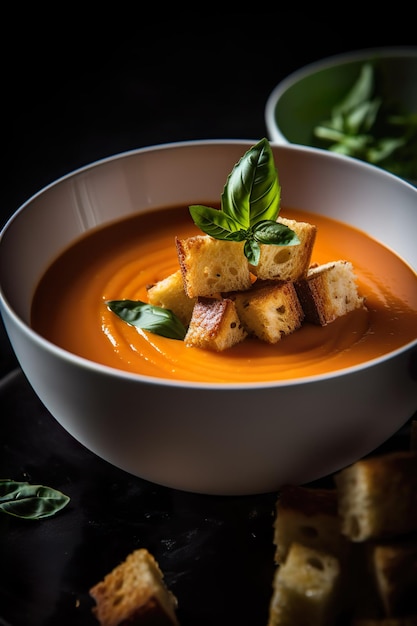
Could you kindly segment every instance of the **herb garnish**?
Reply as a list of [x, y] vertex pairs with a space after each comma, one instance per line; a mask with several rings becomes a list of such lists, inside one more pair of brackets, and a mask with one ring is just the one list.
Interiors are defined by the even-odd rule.
[[411, 180], [417, 180], [417, 112], [412, 113], [401, 110], [395, 103], [395, 93], [389, 103], [387, 97], [383, 97], [378, 93], [377, 77], [374, 66], [368, 61], [362, 65], [358, 78], [341, 102], [332, 108], [330, 119], [321, 123], [315, 127], [313, 133], [322, 142], [322, 146], [332, 151], [354, 157], [379, 166], [395, 174]]
[[27, 482], [18, 482], [7, 479], [0, 479], [0, 512], [6, 513], [16, 517], [27, 519], [40, 519], [52, 516], [65, 507], [71, 499], [59, 491], [42, 485], [32, 485]]
[[260, 256], [260, 244], [283, 246], [300, 244], [297, 234], [287, 226], [276, 221], [280, 210], [280, 194], [281, 190], [271, 148], [268, 140], [264, 138], [246, 152], [228, 176], [221, 198], [221, 210], [201, 205], [193, 205], [188, 208], [195, 223], [205, 233], [216, 239], [239, 242], [245, 241], [244, 253], [249, 262], [254, 266], [258, 264]]
[[[227, 179], [221, 198], [220, 210], [200, 205], [189, 206], [190, 213], [196, 225], [205, 233], [216, 239], [239, 242], [245, 241], [244, 253], [249, 262], [254, 266], [258, 264], [260, 256], [260, 244], [283, 246], [296, 245], [300, 243], [298, 236], [287, 226], [276, 221], [280, 210], [280, 194], [281, 190], [271, 148], [268, 140], [264, 138], [246, 152], [234, 167]], [[171, 339], [184, 340], [187, 330], [179, 319], [171, 310], [139, 301], [126, 299], [105, 301], [108, 308], [128, 324]]]
[[162, 336], [173, 339], [183, 340], [187, 330], [178, 318], [171, 310], [139, 301], [127, 300], [110, 300], [106, 302], [108, 308], [129, 324]]

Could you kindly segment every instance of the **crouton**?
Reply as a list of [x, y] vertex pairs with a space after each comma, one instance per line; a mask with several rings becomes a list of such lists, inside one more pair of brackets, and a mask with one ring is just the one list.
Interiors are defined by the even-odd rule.
[[333, 618], [339, 609], [341, 567], [336, 557], [294, 542], [290, 548], [286, 561], [276, 569], [273, 581], [273, 591], [270, 603], [267, 626], [326, 626], [333, 623]]
[[204, 236], [196, 236], [185, 239], [176, 238], [176, 246], [179, 263], [183, 279], [185, 293], [191, 298], [200, 296], [207, 297], [213, 297], [222, 292], [246, 290], [251, 286], [252, 280], [248, 262], [244, 254], [244, 243], [218, 240], [206, 235]]
[[180, 626], [175, 612], [178, 604], [177, 599], [165, 584], [162, 571], [152, 554], [145, 549], [137, 549], [105, 576], [103, 580], [92, 587], [89, 592], [97, 604], [91, 609], [101, 626], [118, 626], [124, 624], [158, 624], [166, 626]]
[[300, 328], [304, 317], [303, 311], [293, 284], [280, 281], [262, 281], [258, 279], [250, 290], [229, 295], [235, 302], [238, 315], [248, 334], [272, 344], [277, 343], [283, 336], [288, 335]]
[[338, 492], [338, 507], [341, 520], [341, 532], [353, 542], [360, 542], [372, 539], [386, 538], [396, 535], [417, 531], [417, 451], [400, 451], [363, 459], [337, 473], [335, 479]]
[[330, 553], [342, 560], [346, 558], [348, 552], [349, 542], [340, 532], [340, 522], [338, 514], [338, 501], [336, 489], [328, 489], [310, 488], [305, 486], [287, 485], [282, 487], [276, 503], [276, 513], [274, 527], [275, 563], [284, 563], [292, 543], [296, 542], [309, 547]]
[[324, 326], [351, 311], [365, 306], [365, 299], [359, 295], [352, 264], [344, 259], [310, 267], [306, 278], [295, 283], [295, 287], [305, 315], [305, 320], [314, 324]]
[[186, 328], [189, 325], [196, 298], [189, 298], [185, 292], [182, 277], [181, 270], [178, 270], [166, 278], [159, 281], [147, 289], [148, 300], [150, 304], [171, 310], [180, 320]]
[[264, 244], [260, 246], [261, 250], [258, 265], [254, 266], [250, 265], [251, 272], [260, 279], [269, 280], [295, 281], [305, 277], [309, 268], [317, 230], [316, 226], [308, 223], [289, 219], [280, 216], [277, 221], [291, 228], [298, 236], [300, 243], [296, 245], [280, 246]]
[[243, 327], [238, 316], [234, 302], [230, 299], [198, 298], [193, 310], [191, 321], [186, 335], [184, 340], [186, 347], [197, 347], [217, 351], [223, 351], [242, 341], [246, 338], [247, 333]]

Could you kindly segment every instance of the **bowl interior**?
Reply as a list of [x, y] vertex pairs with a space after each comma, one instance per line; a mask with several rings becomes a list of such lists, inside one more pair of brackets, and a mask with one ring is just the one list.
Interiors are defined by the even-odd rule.
[[328, 118], [333, 106], [339, 103], [358, 78], [360, 68], [366, 60], [374, 61], [381, 81], [381, 96], [388, 101], [400, 104], [410, 111], [417, 111], [417, 48], [412, 49], [380, 50], [361, 51], [329, 58], [311, 64], [293, 73], [281, 82], [271, 93], [266, 106], [266, 126], [271, 140], [314, 146], [320, 145], [313, 135], [313, 128], [319, 123]]

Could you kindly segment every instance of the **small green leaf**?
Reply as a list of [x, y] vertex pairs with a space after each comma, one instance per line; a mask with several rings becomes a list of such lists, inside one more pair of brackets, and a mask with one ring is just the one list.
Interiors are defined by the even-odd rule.
[[269, 220], [265, 220], [257, 223], [253, 230], [253, 234], [256, 241], [263, 244], [282, 246], [297, 245], [301, 242], [300, 241], [296, 233], [286, 225], [279, 222]]
[[245, 240], [244, 248], [244, 252], [245, 256], [250, 264], [257, 266], [259, 262], [260, 256], [260, 245], [256, 240], [252, 239]]
[[405, 145], [406, 140], [403, 136], [399, 138], [384, 138], [380, 140], [377, 144], [369, 149], [367, 153], [367, 159], [370, 161], [368, 162], [377, 164], [391, 156], [399, 148]]
[[144, 302], [125, 299], [126, 300], [114, 300], [106, 302], [108, 308], [123, 320], [131, 325], [164, 337], [172, 339], [183, 340], [187, 330], [178, 318], [171, 310], [164, 308], [155, 306]]
[[241, 232], [237, 223], [232, 219], [219, 210], [201, 205], [191, 205], [189, 209], [194, 222], [201, 230], [214, 238], [222, 240], [227, 240], [240, 241], [244, 239], [244, 235], [236, 234]]
[[392, 94], [390, 102], [389, 96], [378, 92], [378, 64], [368, 62], [363, 65], [356, 81], [341, 102], [331, 110], [330, 119], [320, 123], [314, 129], [313, 134], [319, 141], [317, 145], [338, 153], [354, 157], [378, 165], [395, 174], [414, 181], [417, 180], [417, 113], [403, 111], [396, 103], [396, 94]]
[[0, 479], [0, 511], [16, 517], [27, 519], [40, 519], [52, 516], [65, 507], [71, 499], [59, 491], [42, 485], [32, 485], [27, 482], [18, 482], [7, 479]]
[[346, 115], [344, 122], [344, 128], [346, 132], [353, 135], [353, 134], [361, 132], [368, 132], [373, 127], [381, 104], [380, 99], [362, 103]]
[[275, 220], [279, 214], [280, 196], [280, 188], [271, 148], [269, 142], [264, 138], [246, 152], [234, 167], [227, 179], [221, 199], [221, 208], [223, 213], [231, 217], [240, 228], [247, 229], [261, 220]]
[[344, 136], [344, 132], [338, 128], [327, 126], [325, 122], [315, 127], [314, 133], [317, 138], [333, 142], [343, 141]]
[[[236, 164], [227, 179], [221, 199], [221, 208], [218, 210], [200, 205], [191, 205], [189, 209], [194, 222], [202, 231], [216, 239], [240, 242], [245, 240], [244, 253], [251, 265], [258, 265], [260, 253], [259, 242], [276, 245], [294, 245], [300, 242], [291, 230], [281, 225], [271, 226], [276, 223], [280, 208], [280, 196], [281, 190], [271, 148], [268, 140], [264, 138], [246, 152]], [[260, 239], [256, 240], [255, 232], [259, 232]]]
[[345, 115], [371, 98], [374, 88], [374, 72], [372, 64], [368, 62], [362, 65], [357, 79], [342, 101], [337, 105], [334, 108], [332, 112], [333, 116], [341, 115]]

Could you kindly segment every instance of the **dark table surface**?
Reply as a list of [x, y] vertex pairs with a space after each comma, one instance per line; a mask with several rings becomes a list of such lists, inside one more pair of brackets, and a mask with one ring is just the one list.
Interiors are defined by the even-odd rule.
[[[266, 135], [264, 109], [267, 98], [276, 83], [297, 68], [323, 57], [359, 48], [417, 45], [417, 35], [412, 20], [404, 14], [363, 17], [346, 10], [316, 16], [291, 8], [281, 13], [184, 13], [153, 17], [103, 10], [96, 22], [75, 9], [48, 18], [38, 13], [10, 14], [3, 26], [11, 35], [2, 58], [3, 152], [5, 159], [1, 186], [0, 225], [31, 195], [60, 176], [95, 160], [138, 147], [176, 141], [212, 138], [258, 139]], [[147, 547], [159, 561], [168, 585], [178, 597], [181, 625], [266, 625], [273, 570], [272, 525], [276, 494], [248, 497], [214, 497], [178, 492], [142, 481], [110, 466], [75, 442], [51, 417], [25, 381], [2, 326], [0, 330], [0, 477], [54, 486], [72, 497], [67, 509], [52, 518], [34, 523], [0, 515], [0, 626], [94, 626], [88, 589], [137, 547]], [[387, 443], [387, 448], [407, 446], [407, 425]]]

